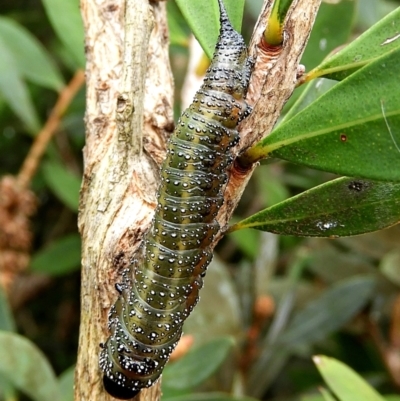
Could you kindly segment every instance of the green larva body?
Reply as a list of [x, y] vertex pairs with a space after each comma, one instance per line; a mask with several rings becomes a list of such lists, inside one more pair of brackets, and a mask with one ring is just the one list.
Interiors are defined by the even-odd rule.
[[151, 386], [160, 376], [164, 366], [181, 336], [183, 323], [195, 306], [207, 267], [212, 258], [212, 242], [220, 227], [215, 217], [223, 202], [223, 193], [227, 179], [227, 170], [234, 161], [230, 149], [239, 142], [237, 124], [251, 112], [244, 99], [247, 90], [252, 67], [243, 38], [232, 28], [221, 0], [219, 0], [221, 28], [214, 56], [203, 83], [190, 106], [182, 115], [169, 141], [166, 158], [161, 168], [161, 182], [158, 192], [158, 203], [151, 226], [130, 269], [125, 271], [123, 284], [117, 286], [120, 296], [110, 311], [109, 320], [110, 336], [104, 345], [100, 355], [100, 366], [104, 374], [105, 389], [115, 397], [125, 399], [132, 398], [143, 388]]

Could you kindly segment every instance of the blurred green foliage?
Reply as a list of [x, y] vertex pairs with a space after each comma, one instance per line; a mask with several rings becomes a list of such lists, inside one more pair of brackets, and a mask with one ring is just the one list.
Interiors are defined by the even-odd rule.
[[[164, 400], [206, 401], [259, 400], [282, 401], [399, 401], [400, 378], [397, 367], [400, 332], [399, 294], [400, 228], [395, 226], [389, 229], [353, 238], [326, 239], [296, 238], [285, 228], [278, 230], [281, 236], [258, 231], [239, 230], [221, 240], [206, 278], [201, 301], [185, 325], [185, 333], [194, 337], [196, 346], [181, 359], [167, 366], [163, 381]], [[327, 141], [316, 151], [316, 141], [305, 143], [302, 153], [315, 151], [322, 161], [302, 161], [290, 147], [277, 149], [273, 156], [296, 162], [264, 163], [256, 171], [239, 205], [234, 220], [239, 221], [265, 208], [260, 217], [251, 217], [271, 230], [277, 219], [299, 214], [306, 223], [296, 222], [304, 229], [314, 213], [341, 213], [358, 232], [381, 228], [383, 208], [393, 218], [399, 211], [398, 185], [400, 153], [397, 148], [400, 129], [398, 83], [398, 40], [383, 46], [372, 46], [398, 27], [380, 22], [357, 42], [323, 61], [330, 52], [351, 41], [398, 7], [399, 3], [380, 0], [324, 2], [302, 62], [307, 66], [342, 83], [321, 79], [300, 87], [286, 106], [281, 124], [262, 147], [290, 138], [297, 148], [314, 124], [320, 124], [331, 113], [338, 119], [334, 124], [324, 123]], [[79, 265], [80, 243], [76, 226], [80, 177], [82, 173], [81, 151], [84, 143], [84, 93], [82, 89], [67, 111], [32, 183], [41, 205], [32, 222], [35, 239], [30, 270], [24, 279], [36, 289], [32, 294], [25, 290], [14, 292], [12, 312], [4, 295], [0, 296], [0, 400], [13, 400], [19, 391], [32, 400], [72, 400], [73, 365], [76, 358], [79, 316]], [[28, 8], [22, 0], [4, 0], [0, 23], [0, 174], [17, 174], [34, 138], [45, 120], [59, 93], [77, 69], [83, 67], [83, 33], [78, 0], [30, 0]], [[170, 0], [168, 5], [172, 63], [179, 91], [187, 62], [190, 25], [206, 48], [212, 49], [217, 30], [214, 5], [207, 12], [213, 18], [186, 9], [188, 2]], [[336, 171], [339, 144], [329, 142], [345, 117], [341, 107], [360, 122], [351, 129], [356, 139], [340, 169]], [[374, 198], [348, 199], [340, 186], [344, 181], [348, 187], [353, 181], [345, 178], [323, 183], [353, 170], [370, 182]], [[244, 36], [249, 37], [261, 7], [262, 0], [245, 1]], [[229, 10], [239, 27], [242, 7], [227, 1]], [[320, 236], [344, 235], [327, 230], [338, 226], [324, 226], [321, 218]], [[52, 278], [43, 288], [34, 283], [43, 276]], [[365, 62], [354, 66], [354, 52], [359, 52]], [[367, 120], [370, 114], [378, 115], [378, 128]], [[331, 355], [314, 357], [320, 376], [312, 361], [315, 354]], [[388, 18], [398, 21], [398, 10]], [[296, 195], [300, 202], [284, 200]], [[357, 218], [351, 220], [356, 203]], [[332, 356], [357, 370], [358, 374]], [[339, 65], [341, 73], [331, 73]], [[389, 219], [384, 226], [397, 222]]]

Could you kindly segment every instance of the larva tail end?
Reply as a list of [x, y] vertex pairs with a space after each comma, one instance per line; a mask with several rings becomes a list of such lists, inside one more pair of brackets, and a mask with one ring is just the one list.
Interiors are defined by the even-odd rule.
[[231, 26], [231, 24], [227, 13], [224, 5], [223, 0], [218, 0], [220, 12], [220, 17], [221, 29], [225, 29], [229, 26]]

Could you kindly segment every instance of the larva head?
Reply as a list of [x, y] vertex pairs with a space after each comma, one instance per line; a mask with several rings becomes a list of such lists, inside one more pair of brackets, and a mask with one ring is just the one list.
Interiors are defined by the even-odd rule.
[[[99, 361], [100, 368], [103, 372], [103, 384], [106, 391], [112, 396], [116, 398], [126, 400], [131, 399], [137, 395], [141, 389], [151, 386], [160, 375], [162, 368], [159, 372], [156, 367], [161, 365], [157, 360], [142, 356], [143, 348], [148, 348], [140, 343], [135, 341], [128, 344], [125, 340], [131, 336], [129, 332], [125, 332], [120, 321], [113, 320], [113, 324], [111, 329], [116, 331], [108, 339], [105, 344], [101, 344], [101, 349]], [[110, 312], [112, 313], [117, 309], [114, 305]]]
[[[123, 373], [119, 363], [120, 355], [115, 351], [120, 348], [124, 349], [124, 345], [117, 342], [115, 336], [110, 336], [105, 344], [100, 344], [101, 349], [99, 361], [100, 368], [103, 372], [103, 385], [105, 390], [114, 398], [125, 400], [131, 399], [139, 393], [142, 386], [137, 386], [130, 382], [128, 378], [124, 373], [130, 373], [128, 372]], [[115, 310], [115, 304], [110, 313], [112, 314]], [[117, 332], [122, 333], [119, 326]]]
[[118, 399], [127, 400], [132, 398], [139, 394], [140, 390], [134, 390], [121, 385], [107, 377], [105, 374], [103, 377], [103, 384], [106, 391], [113, 397]]

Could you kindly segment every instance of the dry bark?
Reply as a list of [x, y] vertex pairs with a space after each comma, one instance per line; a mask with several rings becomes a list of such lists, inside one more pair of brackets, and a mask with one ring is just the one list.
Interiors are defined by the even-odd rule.
[[[82, 240], [81, 322], [75, 392], [75, 400], [99, 401], [112, 399], [103, 390], [98, 366], [99, 344], [107, 338], [107, 311], [117, 296], [114, 286], [122, 269], [127, 266], [144, 230], [148, 227], [155, 204], [155, 198], [157, 169], [150, 155], [157, 161], [162, 160], [166, 139], [173, 125], [172, 116], [172, 79], [168, 58], [168, 37], [166, 19], [166, 4], [161, 2], [149, 5], [147, 0], [136, 0], [130, 4], [134, 10], [126, 10], [137, 16], [132, 28], [132, 70], [123, 72], [124, 13], [124, 0], [82, 0], [81, 8], [86, 34], [87, 77], [86, 144], [84, 151], [85, 172], [81, 192], [79, 223]], [[128, 88], [124, 88], [125, 75], [131, 76], [132, 87], [129, 102], [122, 101], [121, 97]], [[117, 130], [125, 115], [129, 115], [129, 108], [132, 113], [132, 121], [126, 129]], [[155, 388], [151, 400], [160, 391]], [[134, 134], [126, 136], [128, 128]], [[147, 152], [142, 151], [142, 142]]]
[[[125, 0], [81, 0], [81, 8], [86, 33], [87, 79], [86, 142], [84, 153], [85, 169], [81, 193], [79, 223], [82, 240], [81, 322], [75, 384], [75, 401], [106, 401], [111, 399], [102, 388], [98, 365], [99, 343], [107, 339], [107, 311], [117, 296], [114, 286], [122, 269], [127, 266], [150, 222], [155, 205], [155, 195], [158, 177], [157, 166], [164, 157], [166, 140], [173, 128], [172, 113], [172, 81], [168, 57], [168, 39], [165, 2], [132, 1], [128, 10], [137, 19], [130, 28], [133, 69], [123, 72], [124, 14]], [[296, 0], [286, 27], [287, 39], [281, 55], [267, 76], [262, 75], [253, 86], [260, 89], [254, 96], [259, 99], [251, 116], [241, 127], [244, 137], [240, 145], [241, 150], [272, 129], [285, 102], [294, 89], [298, 64], [314, 20], [320, 0]], [[234, 165], [225, 194], [225, 204], [219, 216], [220, 226], [225, 227], [254, 168], [244, 170]], [[255, 51], [255, 44], [262, 32], [269, 6], [265, 6], [255, 31], [251, 53]], [[157, 400], [160, 396], [159, 382], [150, 389], [141, 393], [140, 400]]]

